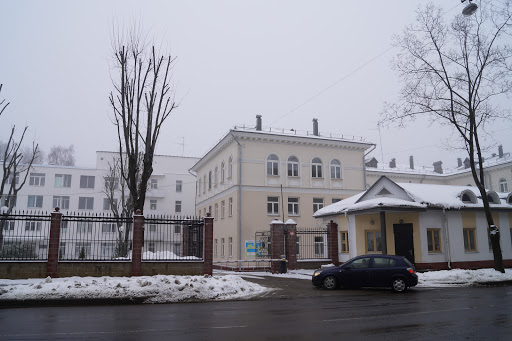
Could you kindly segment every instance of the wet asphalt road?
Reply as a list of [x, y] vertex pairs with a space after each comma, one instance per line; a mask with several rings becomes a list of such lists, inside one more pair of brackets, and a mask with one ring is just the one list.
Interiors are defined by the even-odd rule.
[[156, 305], [123, 305], [11, 308], [0, 309], [0, 340], [83, 340], [88, 339], [115, 340], [340, 340], [512, 340], [512, 286], [428, 289], [416, 288], [403, 294], [398, 294], [382, 289], [328, 291], [313, 288], [308, 281], [270, 278], [266, 279], [252, 279], [256, 282], [281, 289], [254, 300], [244, 301], [168, 304]]

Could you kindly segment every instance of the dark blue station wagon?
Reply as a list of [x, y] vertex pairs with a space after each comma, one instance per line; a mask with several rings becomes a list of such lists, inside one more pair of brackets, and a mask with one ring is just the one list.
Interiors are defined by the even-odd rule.
[[335, 289], [341, 287], [390, 287], [397, 292], [403, 292], [409, 287], [416, 286], [418, 282], [418, 277], [415, 271], [414, 265], [404, 257], [400, 256], [386, 255], [363, 255], [351, 259], [339, 266], [320, 269], [316, 270], [312, 278], [313, 285], [319, 287], [323, 287], [327, 289]]

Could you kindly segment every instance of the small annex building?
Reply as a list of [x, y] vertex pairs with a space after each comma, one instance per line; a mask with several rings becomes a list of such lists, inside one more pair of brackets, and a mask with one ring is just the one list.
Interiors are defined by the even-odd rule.
[[[342, 262], [356, 256], [364, 254], [379, 253], [405, 256], [414, 263], [418, 269], [436, 269], [493, 267], [493, 257], [483, 205], [478, 188], [471, 186], [457, 186], [411, 183], [396, 183], [383, 175], [366, 191], [325, 207], [315, 212], [314, 217], [323, 220], [323, 225], [331, 220], [338, 224], [339, 234], [339, 255]], [[499, 193], [488, 190], [487, 195], [489, 199], [495, 224], [500, 230], [500, 240], [505, 267], [512, 267], [512, 193]]]

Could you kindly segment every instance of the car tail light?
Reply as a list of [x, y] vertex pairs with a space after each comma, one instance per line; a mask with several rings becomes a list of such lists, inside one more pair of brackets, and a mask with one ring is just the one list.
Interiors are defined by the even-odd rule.
[[412, 274], [416, 273], [414, 272], [416, 271], [412, 268], [407, 268], [407, 271]]

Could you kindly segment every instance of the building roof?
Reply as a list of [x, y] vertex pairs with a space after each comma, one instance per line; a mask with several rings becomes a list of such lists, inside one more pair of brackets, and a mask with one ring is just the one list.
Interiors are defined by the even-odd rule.
[[[313, 217], [329, 216], [343, 214], [350, 214], [356, 212], [371, 210], [393, 209], [416, 210], [426, 210], [427, 208], [458, 209], [476, 209], [483, 208], [483, 203], [478, 188], [473, 186], [455, 186], [428, 184], [406, 183], [396, 183], [384, 176], [382, 176], [377, 182], [366, 191], [318, 210]], [[494, 195], [498, 196], [500, 200], [500, 204], [491, 204], [491, 208], [505, 209], [512, 210], [511, 198], [512, 193], [496, 193], [492, 191], [487, 191], [488, 195]], [[463, 201], [462, 198], [465, 193], [474, 200], [473, 202]]]

